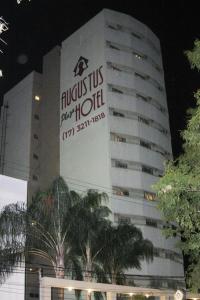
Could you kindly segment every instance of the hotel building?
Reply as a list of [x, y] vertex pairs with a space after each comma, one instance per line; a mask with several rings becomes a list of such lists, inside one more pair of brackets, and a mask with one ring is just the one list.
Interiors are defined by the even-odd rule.
[[[184, 277], [182, 255], [179, 249], [175, 247], [177, 238], [165, 239], [161, 231], [165, 224], [157, 208], [157, 202], [152, 186], [163, 174], [164, 162], [172, 157], [170, 130], [161, 52], [159, 40], [148, 27], [130, 16], [105, 9], [65, 40], [60, 48], [56, 47], [44, 57], [43, 74], [32, 73], [5, 95], [1, 115], [1, 174], [29, 180], [29, 198], [39, 188], [44, 188], [59, 174], [64, 178], [70, 187], [81, 193], [90, 188], [108, 193], [113, 222], [126, 221], [134, 224], [142, 230], [144, 237], [152, 241], [155, 248], [155, 255], [153, 263], [142, 262], [142, 270], [130, 270], [127, 281], [140, 285], [163, 288], [174, 288], [184, 286]], [[24, 163], [26, 173], [16, 172]]]

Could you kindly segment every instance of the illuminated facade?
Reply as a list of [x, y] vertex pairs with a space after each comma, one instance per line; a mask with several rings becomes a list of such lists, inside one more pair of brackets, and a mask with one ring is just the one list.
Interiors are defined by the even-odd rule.
[[94, 188], [108, 193], [114, 222], [121, 220], [133, 223], [142, 229], [144, 237], [152, 241], [155, 247], [155, 257], [152, 264], [142, 262], [142, 270], [130, 270], [130, 274], [138, 275], [130, 278], [130, 283], [133, 279], [138, 284], [165, 287], [172, 287], [184, 284], [182, 258], [181, 251], [175, 248], [176, 238], [166, 240], [160, 232], [165, 225], [156, 207], [157, 203], [151, 186], [162, 176], [164, 168], [163, 162], [172, 157], [171, 142], [163, 67], [159, 40], [148, 27], [129, 16], [105, 9], [62, 43], [61, 60], [60, 137], [60, 173], [74, 190], [82, 191], [88, 188]]

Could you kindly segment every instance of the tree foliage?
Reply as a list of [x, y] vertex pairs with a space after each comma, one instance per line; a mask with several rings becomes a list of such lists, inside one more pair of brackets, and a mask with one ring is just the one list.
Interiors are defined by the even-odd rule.
[[[150, 241], [143, 239], [142, 232], [133, 225], [125, 224], [121, 224], [114, 226], [109, 219], [110, 210], [106, 205], [107, 195], [90, 189], [86, 194], [80, 195], [73, 191], [70, 191], [67, 185], [61, 177], [55, 180], [47, 191], [38, 193], [27, 208], [25, 204], [12, 204], [5, 207], [0, 215], [0, 278], [4, 278], [14, 270], [16, 263], [21, 261], [24, 256], [26, 261], [35, 257], [42, 259], [44, 265], [52, 266], [57, 278], [63, 278], [67, 275], [74, 279], [93, 280], [104, 282], [117, 282], [116, 278], [129, 268], [140, 268], [140, 261], [144, 259], [148, 260], [152, 260], [153, 256], [153, 246]], [[60, 299], [64, 299], [62, 293]]]
[[[188, 116], [187, 127], [181, 134], [183, 141], [183, 153], [176, 160], [166, 163], [165, 174], [155, 186], [160, 201], [159, 203], [159, 207], [168, 223], [175, 222], [175, 226], [170, 226], [164, 231], [168, 237], [177, 234], [182, 238], [179, 245], [186, 255], [188, 254], [193, 262], [188, 270], [187, 275], [188, 282], [190, 286], [194, 291], [197, 287], [197, 278], [196, 275], [200, 265], [200, 89], [194, 95], [196, 103], [196, 107], [188, 111]], [[192, 68], [196, 68], [200, 71], [200, 40], [195, 40], [193, 51], [185, 51]], [[198, 287], [200, 287], [199, 282]]]

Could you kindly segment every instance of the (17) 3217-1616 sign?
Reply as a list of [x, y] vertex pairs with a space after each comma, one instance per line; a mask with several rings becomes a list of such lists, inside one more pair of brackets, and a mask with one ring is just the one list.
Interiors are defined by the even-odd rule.
[[73, 136], [77, 133], [81, 131], [95, 123], [104, 118], [105, 118], [105, 114], [103, 111], [102, 113], [90, 118], [83, 122], [78, 124], [74, 127], [71, 128], [67, 130], [62, 133], [62, 139], [63, 141]]

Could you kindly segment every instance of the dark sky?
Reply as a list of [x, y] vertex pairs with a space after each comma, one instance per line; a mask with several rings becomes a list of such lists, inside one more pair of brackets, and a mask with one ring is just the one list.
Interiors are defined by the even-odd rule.
[[[186, 120], [186, 109], [194, 104], [193, 95], [194, 91], [200, 86], [200, 76], [197, 71], [191, 70], [184, 54], [184, 50], [193, 48], [193, 41], [200, 36], [199, 14], [198, 1], [164, 0], [157, 1], [153, 0], [128, 0], [108, 1], [66, 0], [30, 0], [23, 0], [20, 6], [16, 4], [17, 0], [0, 0], [0, 16], [3, 16], [9, 24], [9, 31], [0, 36], [8, 42], [8, 46], [4, 48], [5, 54], [0, 56], [0, 68], [3, 69], [4, 77], [0, 79], [0, 98], [10, 88], [26, 75], [33, 70], [41, 71], [42, 56], [46, 53], [54, 46], [58, 44], [104, 8], [109, 8], [126, 13], [141, 21], [151, 28], [161, 41], [162, 50], [170, 117], [170, 122], [172, 137], [172, 141], [174, 156], [181, 152], [181, 140], [179, 137], [180, 130], [184, 128]], [[26, 63], [22, 63], [24, 56], [28, 59]]]

